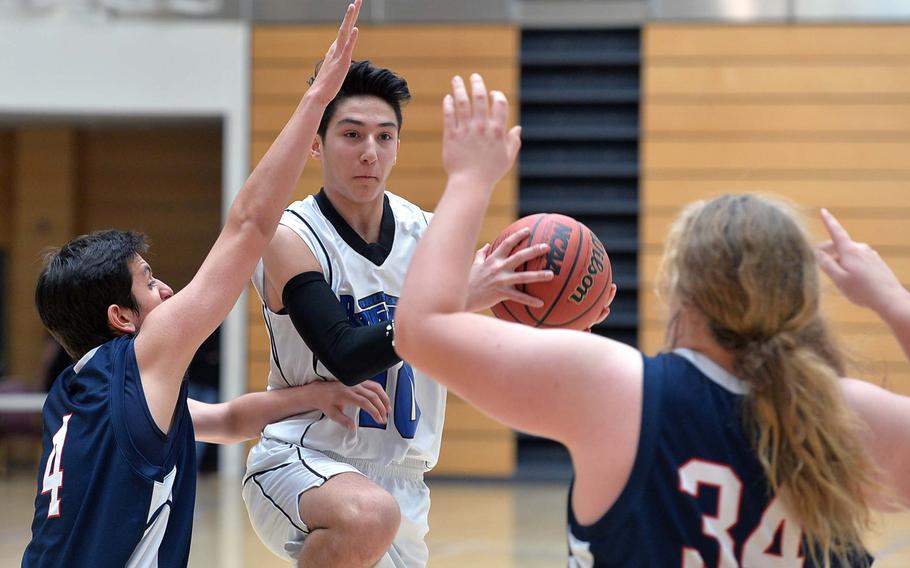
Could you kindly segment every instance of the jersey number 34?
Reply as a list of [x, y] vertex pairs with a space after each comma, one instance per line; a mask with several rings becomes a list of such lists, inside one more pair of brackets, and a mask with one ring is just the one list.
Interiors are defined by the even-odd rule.
[[[715, 513], [702, 515], [702, 532], [719, 543], [719, 557], [715, 565], [719, 568], [751, 568], [755, 567], [770, 568], [802, 568], [805, 559], [800, 554], [802, 531], [798, 523], [789, 517], [778, 496], [774, 497], [765, 510], [758, 525], [751, 533], [743, 546], [741, 564], [737, 561], [734, 541], [730, 531], [738, 522], [742, 488], [742, 483], [734, 471], [726, 465], [694, 459], [679, 468], [680, 491], [698, 498], [701, 486], [712, 486], [717, 488], [717, 509]], [[702, 568], [706, 565], [698, 550], [686, 547], [682, 550], [684, 568]], [[778, 551], [770, 552], [778, 534], [780, 538]]]

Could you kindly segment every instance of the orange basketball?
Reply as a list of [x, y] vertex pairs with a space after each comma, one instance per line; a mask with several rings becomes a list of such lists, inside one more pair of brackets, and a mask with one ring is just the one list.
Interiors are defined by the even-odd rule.
[[507, 300], [493, 307], [492, 313], [500, 319], [543, 328], [562, 328], [583, 330], [592, 326], [604, 307], [612, 281], [611, 265], [604, 247], [597, 237], [582, 223], [570, 217], [557, 214], [535, 214], [520, 219], [508, 226], [494, 242], [490, 250], [494, 250], [503, 239], [521, 228], [527, 227], [531, 230], [530, 237], [518, 244], [514, 250], [541, 243], [549, 243], [550, 249], [546, 255], [524, 264], [517, 270], [553, 270], [553, 280], [520, 286], [522, 291], [543, 300], [544, 304], [541, 308], [533, 308]]

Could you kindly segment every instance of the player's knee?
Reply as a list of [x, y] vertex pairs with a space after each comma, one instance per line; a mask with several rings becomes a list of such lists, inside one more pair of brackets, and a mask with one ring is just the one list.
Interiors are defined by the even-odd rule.
[[385, 491], [378, 487], [373, 489], [362, 491], [348, 499], [339, 512], [339, 520], [344, 530], [353, 534], [359, 541], [374, 543], [377, 549], [385, 550], [391, 544], [400, 525], [400, 510], [397, 503], [393, 497]]

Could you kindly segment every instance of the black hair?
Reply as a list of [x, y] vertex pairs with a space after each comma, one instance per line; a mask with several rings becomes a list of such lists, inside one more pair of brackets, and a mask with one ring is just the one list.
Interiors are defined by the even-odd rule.
[[[317, 131], [320, 137], [324, 138], [331, 120], [339, 103], [348, 98], [358, 96], [374, 96], [386, 102], [393, 110], [396, 116], [399, 133], [403, 122], [402, 106], [411, 100], [411, 95], [406, 80], [388, 69], [374, 66], [367, 60], [352, 62], [345, 79], [337, 95], [326, 107]], [[315, 74], [317, 75], [321, 66], [321, 61], [316, 68]], [[310, 79], [311, 85], [315, 77]]]
[[147, 251], [149, 246], [144, 235], [132, 231], [105, 230], [77, 237], [57, 250], [52, 250], [45, 255], [45, 266], [36, 283], [35, 302], [42, 323], [73, 359], [79, 360], [85, 353], [117, 336], [108, 323], [107, 310], [113, 303], [138, 313], [138, 304], [131, 291], [132, 277], [129, 264], [134, 257]]

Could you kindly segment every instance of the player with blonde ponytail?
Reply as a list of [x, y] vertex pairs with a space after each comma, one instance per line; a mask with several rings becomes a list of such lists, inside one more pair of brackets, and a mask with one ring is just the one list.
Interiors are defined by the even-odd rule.
[[[743, 405], [743, 423], [774, 494], [779, 494], [804, 531], [809, 555], [819, 565], [829, 556], [846, 565], [852, 552], [861, 549], [861, 536], [869, 527], [870, 517], [866, 496], [867, 488], [875, 486], [875, 474], [859, 436], [858, 421], [841, 394], [838, 378], [844, 374], [842, 359], [819, 313], [820, 291], [815, 254], [795, 212], [784, 203], [750, 195], [738, 195], [697, 202], [686, 208], [672, 228], [661, 272], [660, 292], [675, 304], [678, 317], [703, 319], [719, 347], [726, 351], [722, 361], [750, 388]], [[669, 349], [677, 346], [675, 325], [668, 335]]]
[[910, 354], [910, 295], [872, 249], [853, 242], [828, 213], [822, 214], [833, 239], [814, 251], [794, 212], [781, 203], [754, 195], [727, 196], [689, 206], [672, 229], [662, 272], [661, 292], [669, 304], [668, 351], [651, 358], [628, 346], [593, 334], [564, 330], [541, 330], [465, 312], [472, 249], [494, 185], [511, 167], [520, 145], [520, 130], [507, 128], [508, 103], [500, 92], [488, 93], [480, 76], [471, 77], [471, 96], [459, 77], [443, 104], [445, 122], [443, 161], [450, 177], [432, 223], [417, 248], [397, 310], [396, 348], [401, 356], [486, 413], [515, 428], [563, 442], [571, 454], [575, 474], [568, 509], [569, 567], [778, 567], [867, 566], [871, 561], [861, 542], [873, 507], [904, 507], [910, 504], [910, 400], [858, 380], [844, 379], [842, 361], [819, 313], [819, 265], [852, 301], [875, 310]]

